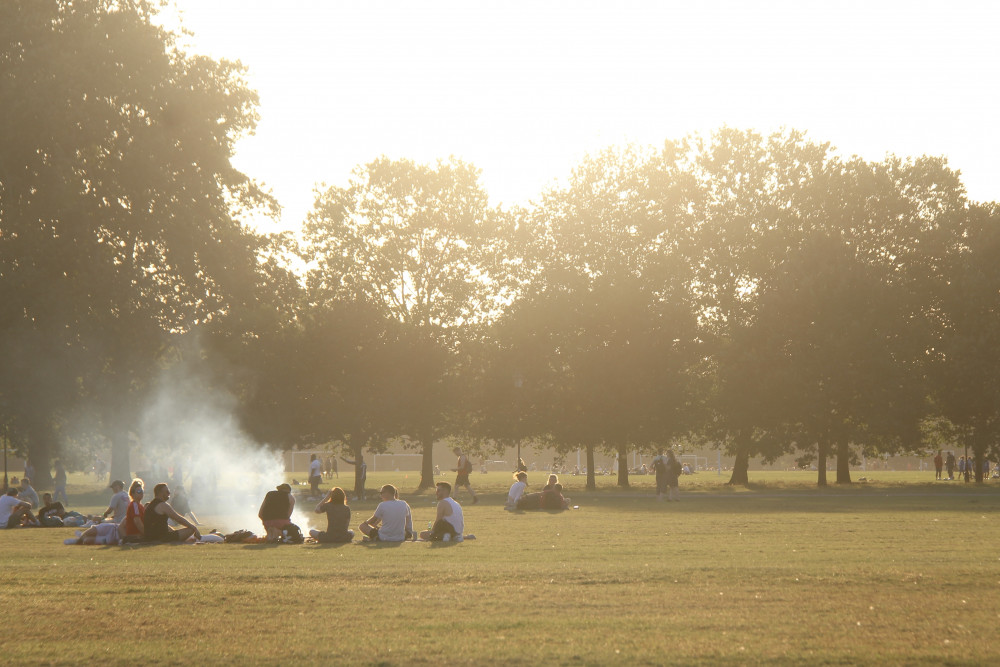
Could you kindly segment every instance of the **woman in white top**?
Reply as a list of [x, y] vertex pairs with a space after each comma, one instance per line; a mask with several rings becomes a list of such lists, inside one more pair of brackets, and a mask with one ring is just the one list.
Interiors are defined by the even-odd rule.
[[527, 485], [527, 476], [526, 472], [520, 471], [514, 474], [515, 483], [510, 488], [505, 506], [505, 510], [510, 510], [515, 509], [518, 501], [524, 493]]

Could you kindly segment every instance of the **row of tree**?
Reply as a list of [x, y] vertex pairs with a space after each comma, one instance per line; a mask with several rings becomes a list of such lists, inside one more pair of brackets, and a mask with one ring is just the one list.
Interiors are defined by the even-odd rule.
[[432, 443], [451, 437], [485, 452], [524, 440], [587, 453], [591, 486], [596, 451], [651, 450], [701, 440], [736, 456], [732, 483], [746, 483], [750, 458], [769, 460], [793, 451], [815, 459], [824, 485], [827, 457], [836, 456], [838, 482], [850, 482], [849, 465], [856, 455], [915, 451], [965, 441], [979, 460], [995, 451], [1000, 410], [1000, 208], [968, 201], [959, 177], [941, 158], [850, 160], [792, 130], [768, 136], [728, 128], [655, 147], [613, 148], [584, 160], [565, 181], [525, 208], [493, 209], [475, 167], [454, 158], [431, 165], [381, 158], [357, 168], [347, 185], [321, 191], [300, 235], [260, 235], [247, 222], [276, 208], [272, 198], [230, 164], [235, 141], [255, 127], [256, 98], [240, 65], [186, 54], [156, 21], [156, 6], [142, 0], [17, 0], [0, 5], [0, 103], [8, 121], [0, 129], [0, 350], [0, 420], [13, 443], [44, 471], [53, 455], [111, 444], [113, 475], [128, 476], [130, 447], [158, 376], [194, 356], [208, 389], [233, 394], [242, 426], [261, 441], [280, 447], [326, 443], [356, 458], [399, 445], [423, 452], [421, 487], [433, 485]]

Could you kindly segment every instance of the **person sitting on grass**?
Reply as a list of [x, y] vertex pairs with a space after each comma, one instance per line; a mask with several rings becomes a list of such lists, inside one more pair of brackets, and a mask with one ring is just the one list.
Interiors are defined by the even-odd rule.
[[310, 530], [310, 535], [320, 543], [347, 543], [353, 541], [354, 533], [349, 527], [350, 523], [351, 511], [347, 504], [346, 494], [341, 487], [333, 487], [315, 509], [316, 514], [326, 514], [328, 525], [326, 531]]
[[24, 476], [21, 479], [19, 496], [20, 500], [25, 501], [30, 503], [32, 509], [39, 507], [39, 498], [36, 492], [31, 485], [31, 481], [28, 477]]
[[260, 507], [258, 515], [261, 520], [266, 532], [266, 540], [276, 542], [280, 540], [282, 529], [291, 524], [290, 518], [295, 506], [295, 499], [291, 492], [291, 487], [287, 482], [277, 485], [276, 490], [267, 493]]
[[[159, 483], [154, 488], [154, 500], [146, 505], [144, 516], [145, 537], [146, 541], [163, 542], [175, 542], [196, 541], [200, 539], [201, 535], [198, 529], [187, 519], [176, 512], [168, 502], [170, 495], [170, 491], [166, 483]], [[185, 527], [175, 531], [167, 526], [168, 519], [172, 519]]]
[[452, 487], [448, 482], [437, 482], [436, 487], [436, 496], [438, 500], [436, 520], [430, 531], [422, 531], [419, 539], [434, 541], [462, 541], [464, 526], [464, 519], [462, 507], [451, 497]]
[[114, 492], [108, 506], [102, 516], [106, 519], [111, 515], [115, 523], [121, 523], [125, 518], [130, 500], [129, 496], [124, 490], [124, 483], [120, 480], [114, 480], [108, 487]]
[[130, 501], [126, 508], [126, 514], [121, 537], [123, 542], [140, 542], [144, 536], [144, 518], [145, 508], [142, 502], [144, 495], [143, 481], [139, 478], [132, 480], [128, 493]]
[[551, 510], [562, 510], [567, 509], [569, 500], [562, 496], [562, 485], [556, 481], [551, 487], [547, 487], [541, 494], [539, 502], [540, 509]]
[[41, 525], [45, 527], [60, 527], [64, 526], [63, 517], [65, 513], [65, 508], [61, 502], [53, 502], [52, 494], [45, 492], [42, 497], [43, 506], [38, 510], [37, 517]]
[[410, 507], [406, 502], [398, 499], [398, 494], [394, 485], [388, 484], [379, 489], [381, 500], [373, 515], [359, 526], [359, 530], [369, 541], [394, 542], [401, 542], [412, 538], [412, 519]]
[[520, 471], [514, 474], [515, 481], [510, 488], [507, 500], [504, 507], [505, 510], [511, 510], [516, 508], [518, 502], [523, 495], [527, 485], [527, 476], [526, 472]]
[[19, 488], [11, 486], [5, 495], [0, 496], [0, 526], [6, 529], [41, 525], [31, 511], [31, 504], [19, 498]]

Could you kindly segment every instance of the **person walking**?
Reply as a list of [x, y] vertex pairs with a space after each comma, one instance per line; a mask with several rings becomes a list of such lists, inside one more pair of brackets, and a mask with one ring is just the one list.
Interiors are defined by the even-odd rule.
[[478, 503], [478, 498], [470, 483], [469, 476], [473, 469], [472, 463], [468, 456], [464, 454], [461, 448], [457, 447], [452, 450], [458, 458], [456, 468], [451, 470], [456, 471], [456, 479], [454, 487], [456, 489], [463, 487], [472, 495], [472, 504]]

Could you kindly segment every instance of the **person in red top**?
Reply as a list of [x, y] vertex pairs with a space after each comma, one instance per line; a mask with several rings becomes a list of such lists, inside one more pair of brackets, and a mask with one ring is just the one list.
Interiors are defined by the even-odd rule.
[[935, 467], [936, 475], [935, 480], [942, 480], [943, 459], [941, 450], [939, 450], [937, 454], [933, 459]]
[[127, 508], [126, 515], [124, 522], [124, 530], [123, 541], [140, 541], [144, 535], [145, 530], [143, 520], [144, 518], [145, 508], [142, 503], [144, 495], [143, 480], [136, 478], [132, 483], [129, 489], [129, 493], [130, 502]]

